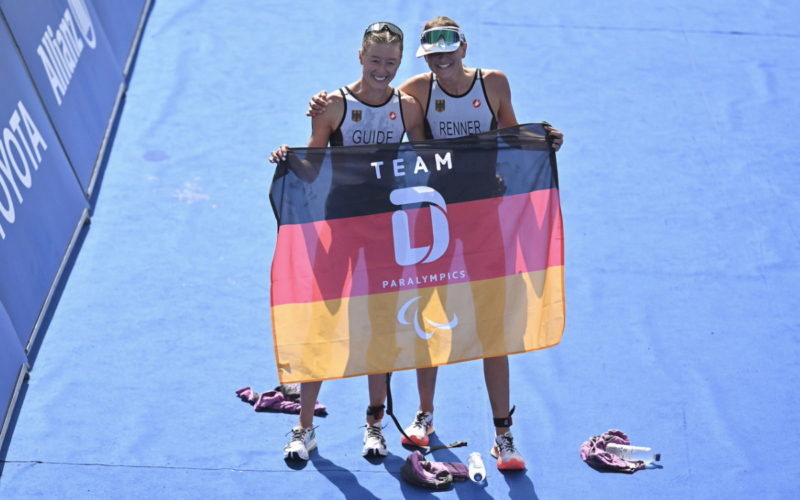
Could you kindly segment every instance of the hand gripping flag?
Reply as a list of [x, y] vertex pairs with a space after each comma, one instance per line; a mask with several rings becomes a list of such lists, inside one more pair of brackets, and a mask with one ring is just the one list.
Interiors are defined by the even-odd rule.
[[563, 235], [555, 157], [548, 144], [542, 124], [528, 124], [460, 138], [390, 145], [295, 149], [278, 165], [269, 195], [280, 227], [272, 269], [271, 299], [273, 336], [281, 384], [323, 380], [433, 366], [542, 349], [559, 344], [565, 321]]

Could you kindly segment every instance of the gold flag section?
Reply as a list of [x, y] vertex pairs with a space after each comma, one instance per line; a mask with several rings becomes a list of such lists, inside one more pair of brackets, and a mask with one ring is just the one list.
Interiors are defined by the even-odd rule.
[[565, 308], [562, 266], [554, 266], [542, 271], [523, 273], [501, 278], [436, 287], [309, 303], [280, 305], [272, 308], [273, 333], [280, 380], [282, 384], [325, 380], [433, 366], [548, 348], [559, 344], [564, 328]]

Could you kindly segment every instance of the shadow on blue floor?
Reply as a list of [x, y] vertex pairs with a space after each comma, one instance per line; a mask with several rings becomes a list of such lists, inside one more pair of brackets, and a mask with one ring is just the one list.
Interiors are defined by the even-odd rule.
[[348, 499], [375, 499], [379, 498], [359, 484], [358, 480], [352, 472], [345, 468], [337, 465], [331, 460], [321, 456], [317, 451], [310, 459], [318, 471]]

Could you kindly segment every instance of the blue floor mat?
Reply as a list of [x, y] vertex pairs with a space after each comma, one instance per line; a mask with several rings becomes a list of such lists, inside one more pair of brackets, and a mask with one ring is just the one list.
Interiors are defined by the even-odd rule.
[[[401, 480], [399, 469], [408, 454], [393, 426], [386, 428], [391, 456], [373, 463], [360, 457], [368, 385], [363, 378], [323, 383], [320, 399], [331, 415], [317, 419], [319, 450], [305, 466], [286, 466], [281, 452], [296, 416], [256, 413], [233, 393], [247, 384], [262, 392], [277, 385], [269, 308], [269, 274], [277, 230], [267, 196], [273, 168], [265, 158], [279, 144], [305, 146], [311, 126], [304, 114], [308, 98], [322, 88], [331, 91], [360, 77], [357, 52], [365, 25], [378, 19], [396, 22], [407, 32], [406, 52], [396, 83], [428, 69], [414, 54], [418, 30], [428, 18], [445, 13], [461, 24], [469, 42], [466, 65], [505, 71], [519, 122], [549, 121], [565, 133], [565, 145], [558, 157], [566, 252], [567, 327], [559, 347], [510, 358], [515, 440], [527, 461], [527, 472], [501, 475], [488, 458], [493, 430], [480, 361], [441, 368], [436, 400], [437, 441], [467, 440], [469, 447], [432, 453], [436, 461], [466, 460], [471, 451], [480, 451], [487, 463], [487, 485], [460, 484], [436, 498], [776, 498], [790, 498], [796, 490], [800, 419], [798, 409], [800, 300], [795, 290], [800, 280], [800, 146], [795, 129], [800, 100], [800, 6], [762, 1], [645, 3], [639, 2], [483, 2], [395, 3], [382, 6], [366, 1], [319, 5], [157, 1], [148, 24], [90, 230], [40, 350], [10, 442], [0, 485], [1, 498], [281, 498], [432, 498]], [[611, 428], [623, 429], [634, 443], [661, 451], [663, 468], [628, 476], [597, 473], [579, 460], [580, 443]], [[410, 423], [417, 405], [414, 373], [402, 372], [392, 378], [396, 409], [402, 424]]]

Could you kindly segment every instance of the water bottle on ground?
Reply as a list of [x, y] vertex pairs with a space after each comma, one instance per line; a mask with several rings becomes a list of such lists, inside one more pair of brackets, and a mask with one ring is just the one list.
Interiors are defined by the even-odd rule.
[[608, 443], [606, 446], [606, 451], [613, 454], [626, 461], [642, 461], [647, 464], [660, 461], [661, 455], [660, 453], [654, 453], [651, 448], [617, 444], [613, 443]]
[[480, 453], [474, 452], [470, 454], [468, 461], [468, 467], [469, 475], [470, 479], [474, 482], [480, 482], [484, 480], [486, 476], [486, 472]]

